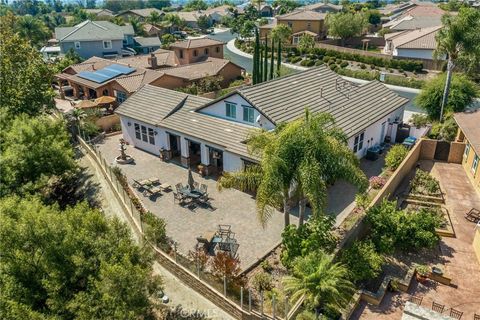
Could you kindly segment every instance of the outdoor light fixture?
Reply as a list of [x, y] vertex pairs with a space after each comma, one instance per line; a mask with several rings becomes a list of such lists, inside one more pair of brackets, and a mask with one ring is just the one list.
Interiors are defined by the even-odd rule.
[[159, 132], [155, 130], [154, 133], [154, 135], [157, 135], [158, 133]]
[[131, 122], [129, 122], [126, 124], [130, 127], [131, 126]]

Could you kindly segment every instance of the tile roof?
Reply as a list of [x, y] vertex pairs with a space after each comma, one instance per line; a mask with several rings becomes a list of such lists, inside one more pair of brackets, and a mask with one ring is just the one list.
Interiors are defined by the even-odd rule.
[[133, 28], [129, 23], [124, 26], [119, 26], [108, 21], [93, 21], [87, 20], [73, 27], [65, 27], [55, 28], [55, 38], [61, 41], [81, 41], [104, 40], [123, 40], [125, 34], [134, 34]]
[[161, 42], [159, 38], [155, 36], [156, 37], [134, 37], [135, 42], [137, 42], [140, 46], [144, 47], [153, 46], [161, 46]]
[[227, 151], [246, 157], [251, 158], [248, 153], [246, 144], [242, 142], [247, 138], [247, 135], [253, 129], [249, 126], [195, 112], [194, 110], [212, 100], [204, 98], [150, 85], [145, 85], [117, 108], [115, 112], [120, 115], [129, 117], [143, 122], [170, 130], [182, 133], [201, 140], [223, 147]]
[[84, 9], [87, 13], [92, 14], [99, 15], [113, 16], [113, 12], [107, 9]]
[[[312, 112], [328, 112], [334, 116], [337, 124], [349, 137], [353, 136], [363, 130], [371, 124], [408, 103], [408, 99], [401, 97], [378, 81], [372, 81], [362, 85], [357, 85], [342, 78], [325, 66], [321, 66], [252, 86], [240, 89], [231, 93], [226, 97], [238, 93], [253, 106], [257, 108], [265, 117], [275, 124], [292, 121], [303, 116], [305, 108], [309, 108]], [[222, 100], [224, 97], [216, 100]]]
[[[171, 67], [176, 67], [179, 63], [174, 52], [169, 50], [158, 49], [153, 52], [157, 60], [157, 66], [160, 68]], [[138, 55], [130, 57], [119, 58], [115, 60], [116, 62], [133, 66], [133, 67], [140, 68], [150, 69], [151, 67], [149, 62], [150, 54], [146, 54], [144, 55]]]
[[123, 12], [118, 15], [121, 15], [130, 12], [145, 18], [150, 16], [152, 12], [156, 12], [161, 15], [164, 13], [163, 11], [155, 8], [146, 8], [142, 9], [131, 9]]
[[325, 7], [329, 7], [337, 11], [341, 11], [343, 7], [342, 5], [335, 5], [335, 4], [319, 2], [319, 3], [310, 4], [303, 7], [301, 7], [307, 10], [312, 10], [314, 11]]
[[234, 8], [232, 6], [228, 5], [223, 5], [217, 7], [209, 8], [203, 12], [206, 14], [209, 15], [216, 13], [222, 16], [231, 14], [230, 13], [230, 8]]
[[189, 12], [179, 11], [181, 12], [175, 12], [174, 14], [178, 15], [179, 17], [187, 22], [197, 22], [199, 17], [204, 15], [206, 14], [202, 11], [196, 11], [198, 12], [193, 11]]
[[116, 82], [126, 90], [127, 92], [132, 93], [137, 91], [140, 87], [153, 81], [163, 76], [164, 73], [151, 70], [145, 70], [142, 72], [137, 74], [124, 76], [113, 79]]
[[209, 76], [214, 76], [218, 74], [227, 64], [234, 64], [228, 60], [210, 57], [203, 61], [199, 62], [180, 66], [174, 68], [164, 69], [160, 70], [168, 75], [181, 78], [188, 80], [195, 80], [203, 78]]
[[224, 45], [225, 43], [221, 41], [206, 37], [204, 38], [190, 39], [182, 41], [178, 41], [170, 45], [170, 47], [175, 48], [183, 48], [187, 49], [194, 48], [199, 48], [208, 46], [219, 45]]
[[420, 28], [425, 28], [437, 26], [442, 26], [441, 16], [433, 16], [419, 17], [407, 16], [400, 19], [396, 19], [382, 25], [384, 28], [388, 28], [392, 30], [412, 30]]
[[277, 20], [324, 20], [326, 16], [326, 14], [310, 10], [295, 10], [295, 11], [278, 16], [277, 15]]
[[459, 113], [454, 113], [454, 118], [458, 125], [461, 129], [470, 143], [478, 154], [480, 154], [480, 109], [474, 109], [476, 110], [471, 110]]
[[435, 37], [438, 32], [442, 27], [440, 26], [436, 26], [434, 27], [411, 30], [393, 34], [389, 37], [385, 37], [386, 40], [392, 39], [391, 40], [395, 48], [412, 49], [427, 49], [434, 50], [437, 46], [436, 42]]

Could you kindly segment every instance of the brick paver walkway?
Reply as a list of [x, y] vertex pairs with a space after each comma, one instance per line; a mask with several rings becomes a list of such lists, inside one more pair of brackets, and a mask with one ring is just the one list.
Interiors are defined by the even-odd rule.
[[[464, 218], [465, 213], [473, 207], [480, 208], [480, 195], [476, 192], [460, 164], [434, 162], [431, 173], [440, 181], [442, 190], [446, 195], [446, 205], [449, 211], [453, 226], [456, 234], [456, 238], [441, 238], [440, 249], [442, 253], [441, 259], [445, 262], [443, 266], [444, 273], [452, 278], [454, 286], [448, 286], [431, 282], [427, 287], [413, 280], [409, 294], [423, 297], [422, 307], [431, 307], [433, 301], [445, 305], [444, 314], [449, 314], [451, 307], [464, 312], [462, 319], [473, 319], [474, 313], [480, 314], [480, 264], [475, 255], [472, 244], [475, 230], [475, 225]], [[404, 301], [409, 298], [407, 294], [398, 294], [387, 293], [381, 305], [376, 307], [362, 303], [355, 313], [352, 319], [401, 319]]]

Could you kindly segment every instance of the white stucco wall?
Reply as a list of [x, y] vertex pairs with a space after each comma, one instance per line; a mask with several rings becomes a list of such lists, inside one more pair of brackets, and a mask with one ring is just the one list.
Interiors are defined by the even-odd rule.
[[[401, 121], [403, 120], [404, 107], [402, 107], [393, 112], [372, 124], [365, 129], [364, 134], [363, 146], [362, 149], [357, 151], [356, 154], [358, 158], [363, 158], [366, 154], [366, 150], [370, 147], [379, 144], [383, 142], [386, 135], [391, 133], [391, 129], [389, 124], [396, 120]], [[357, 134], [348, 139], [348, 145], [353, 151], [354, 145], [354, 141]], [[382, 136], [382, 123], [385, 123], [385, 129]]]
[[396, 56], [406, 57], [413, 58], [429, 59], [433, 59], [433, 50], [413, 49], [399, 49], [395, 48], [393, 51], [393, 55]]
[[223, 165], [224, 171], [231, 172], [238, 171], [243, 169], [243, 163], [240, 157], [240, 156], [227, 152], [223, 152]]
[[[122, 132], [125, 140], [131, 145], [148, 152], [159, 156], [159, 150], [162, 148], [168, 149], [167, 140], [167, 136], [164, 130], [137, 120], [130, 118], [122, 116], [120, 120], [122, 128]], [[146, 127], [155, 130], [153, 131], [158, 133], [154, 136], [155, 144], [151, 144], [142, 140], [136, 139], [135, 134], [135, 128], [134, 123], [137, 123]], [[130, 126], [127, 124], [130, 123]]]
[[[205, 108], [200, 110], [200, 112], [206, 114], [225, 119], [249, 125], [260, 128], [263, 128], [267, 130], [271, 130], [275, 127], [272, 123], [263, 116], [260, 117], [260, 122], [257, 123], [256, 120], [260, 114], [257, 109], [254, 108], [254, 123], [243, 121], [243, 110], [242, 106], [253, 107], [249, 103], [238, 94], [235, 94], [231, 96], [217, 102]], [[234, 103], [236, 106], [236, 115], [235, 119], [226, 117], [226, 102]]]

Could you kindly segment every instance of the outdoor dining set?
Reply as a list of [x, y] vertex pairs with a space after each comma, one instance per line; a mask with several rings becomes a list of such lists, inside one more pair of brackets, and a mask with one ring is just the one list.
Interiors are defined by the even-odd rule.
[[141, 191], [144, 196], [153, 196], [158, 195], [163, 191], [167, 191], [171, 190], [171, 185], [166, 183], [160, 183], [160, 180], [155, 177], [154, 177], [142, 180], [133, 180], [133, 186]]
[[186, 187], [181, 183], [177, 183], [175, 186], [175, 191], [173, 192], [174, 196], [174, 202], [178, 201], [179, 204], [183, 204], [187, 202], [192, 203], [207, 204], [209, 200], [209, 196], [207, 192], [207, 186], [204, 184], [200, 184], [194, 181], [192, 173], [189, 168], [188, 175], [188, 179]]
[[217, 231], [208, 231], [201, 235], [197, 237], [197, 248], [203, 248], [207, 253], [214, 254], [218, 250], [229, 253], [233, 257], [235, 256], [239, 246], [236, 238], [235, 240], [235, 233], [231, 231], [231, 225], [218, 225]]

